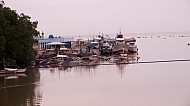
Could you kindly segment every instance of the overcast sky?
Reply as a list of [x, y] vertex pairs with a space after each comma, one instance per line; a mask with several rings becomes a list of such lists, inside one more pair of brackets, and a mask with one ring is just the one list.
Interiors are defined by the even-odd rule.
[[57, 36], [66, 36], [94, 34], [98, 34], [99, 32], [107, 34], [114, 34], [118, 33], [120, 28], [122, 29], [122, 33], [138, 33], [161, 32], [173, 32], [190, 31], [190, 0], [4, 0], [6, 5], [7, 6], [15, 10], [19, 13], [23, 13], [32, 17], [32, 21], [36, 20], [39, 22], [38, 29], [40, 31], [44, 31], [45, 35], [53, 34]]

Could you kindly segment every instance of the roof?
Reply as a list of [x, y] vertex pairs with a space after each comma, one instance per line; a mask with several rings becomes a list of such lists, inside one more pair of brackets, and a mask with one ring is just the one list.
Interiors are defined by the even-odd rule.
[[66, 55], [57, 55], [56, 57], [64, 58], [68, 58], [68, 56]]
[[44, 43], [47, 42], [45, 43], [54, 42], [71, 42], [75, 40], [72, 38], [55, 38], [55, 37], [52, 39], [47, 38], [39, 39], [39, 43]]
[[97, 40], [101, 40], [101, 38], [99, 37], [93, 39]]
[[116, 38], [116, 40], [124, 40], [124, 38]]
[[89, 42], [92, 44], [97, 44], [99, 42]]
[[70, 50], [67, 48], [60, 48], [60, 50]]
[[52, 42], [47, 44], [45, 45], [64, 45], [66, 43], [56, 42]]

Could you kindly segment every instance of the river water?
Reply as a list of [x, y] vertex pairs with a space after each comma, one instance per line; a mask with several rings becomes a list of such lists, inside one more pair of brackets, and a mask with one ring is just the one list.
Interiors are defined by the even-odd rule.
[[[190, 72], [189, 68], [190, 64], [190, 61], [174, 61], [176, 62], [158, 63], [145, 63], [133, 64], [111, 65], [84, 66], [80, 67], [51, 68], [42, 68], [32, 67], [28, 69], [26, 75], [19, 75], [19, 77], [14, 79], [8, 79], [4, 76], [0, 76], [0, 106], [70, 106], [190, 106]], [[190, 59], [190, 46], [187, 44], [190, 43], [190, 37], [168, 36], [163, 36], [161, 37], [157, 36], [142, 37], [137, 39], [137, 43], [139, 50], [138, 56], [140, 57], [138, 61], [142, 62], [143, 61], [167, 60], [182, 59]]]

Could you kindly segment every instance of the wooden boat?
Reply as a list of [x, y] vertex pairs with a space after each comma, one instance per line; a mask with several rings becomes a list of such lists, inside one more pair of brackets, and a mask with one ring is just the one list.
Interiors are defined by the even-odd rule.
[[26, 72], [26, 68], [21, 68], [23, 69], [17, 68], [15, 66], [13, 67], [5, 67], [4, 70], [0, 70], [0, 74], [12, 74], [21, 73], [25, 73]]

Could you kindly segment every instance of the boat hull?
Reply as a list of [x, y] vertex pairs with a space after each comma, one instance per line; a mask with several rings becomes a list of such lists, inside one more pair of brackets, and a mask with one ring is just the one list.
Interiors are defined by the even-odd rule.
[[107, 49], [102, 49], [101, 51], [101, 55], [112, 54], [112, 49], [109, 49], [105, 48]]
[[130, 53], [137, 53], [138, 49], [139, 48], [129, 48], [128, 51]]
[[113, 53], [120, 53], [118, 54], [122, 53], [126, 53], [128, 50], [128, 45], [126, 44], [117, 44], [115, 45], [114, 45], [112, 49]]
[[8, 70], [0, 70], [0, 74], [11, 74], [24, 73], [26, 72], [26, 69], [18, 69], [13, 71], [11, 70], [12, 71]]

